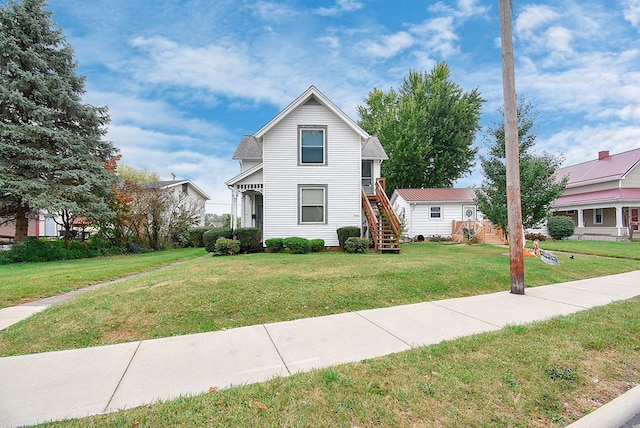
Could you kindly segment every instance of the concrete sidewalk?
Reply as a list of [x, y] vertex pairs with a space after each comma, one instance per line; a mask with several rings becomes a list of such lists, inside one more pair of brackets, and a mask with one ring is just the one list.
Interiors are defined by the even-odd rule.
[[640, 271], [527, 289], [524, 297], [507, 292], [361, 311], [314, 318], [244, 327], [229, 330], [82, 349], [0, 358], [0, 427], [13, 427], [60, 419], [81, 417], [129, 408], [164, 399], [207, 392], [210, 387], [226, 388], [231, 386], [264, 381], [280, 376], [376, 357], [471, 334], [497, 330], [509, 324], [520, 324], [568, 314], [640, 295]]

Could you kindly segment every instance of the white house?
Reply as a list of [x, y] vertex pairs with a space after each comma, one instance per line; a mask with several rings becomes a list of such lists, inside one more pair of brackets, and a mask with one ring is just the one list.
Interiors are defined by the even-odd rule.
[[600, 151], [597, 159], [558, 169], [555, 174], [559, 179], [568, 175], [568, 183], [563, 195], [553, 203], [554, 214], [570, 216], [574, 221], [576, 237], [586, 239], [628, 239], [630, 228], [637, 232], [639, 223], [640, 199], [640, 148], [612, 155], [607, 151]]
[[452, 221], [474, 221], [478, 219], [477, 206], [475, 200], [475, 189], [469, 188], [423, 188], [421, 189], [396, 189], [392, 195], [390, 201], [394, 210], [403, 223], [405, 235], [412, 239], [420, 235], [424, 237], [431, 236], [451, 237], [452, 233]]
[[384, 192], [379, 191], [381, 163], [387, 156], [378, 139], [362, 129], [315, 87], [311, 86], [288, 106], [254, 134], [243, 137], [233, 156], [240, 164], [240, 173], [226, 182], [232, 193], [232, 225], [238, 214], [235, 209], [239, 197], [241, 226], [262, 228], [263, 240], [296, 236], [312, 239], [323, 239], [327, 246], [338, 246], [337, 229], [346, 226], [363, 227], [367, 223], [369, 230], [377, 233], [382, 227], [372, 215], [385, 198]]
[[143, 183], [143, 187], [152, 188], [158, 188], [171, 193], [177, 204], [185, 211], [194, 215], [198, 222], [197, 226], [204, 226], [205, 216], [205, 207], [206, 201], [210, 199], [208, 195], [192, 182], [188, 180], [172, 180], [168, 181], [163, 181]]

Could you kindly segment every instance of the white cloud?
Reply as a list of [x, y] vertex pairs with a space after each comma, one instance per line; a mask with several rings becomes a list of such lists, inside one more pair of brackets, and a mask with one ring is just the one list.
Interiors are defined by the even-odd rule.
[[340, 14], [343, 12], [352, 12], [361, 9], [363, 6], [361, 2], [353, 0], [336, 0], [336, 4], [331, 7], [323, 7], [317, 8], [313, 10], [314, 13], [323, 16], [335, 16]]
[[635, 27], [640, 26], [640, 0], [628, 0], [623, 2], [624, 6], [624, 15], [625, 19], [631, 23]]
[[559, 18], [560, 14], [550, 7], [545, 5], [529, 5], [524, 7], [523, 11], [519, 13], [515, 21], [515, 27], [517, 32], [529, 32], [556, 20]]
[[456, 24], [452, 16], [431, 19], [410, 27], [410, 32], [415, 35], [415, 39], [420, 41], [420, 45], [432, 53], [436, 53], [441, 59], [446, 58], [456, 53], [459, 49], [457, 45], [459, 37], [456, 31]]
[[283, 19], [291, 19], [298, 15], [299, 12], [284, 4], [280, 3], [263, 1], [260, 1], [251, 7], [257, 14], [260, 19], [264, 21], [279, 21]]
[[377, 58], [389, 58], [394, 56], [413, 45], [414, 41], [413, 37], [409, 33], [402, 31], [397, 33], [381, 37], [380, 41], [376, 42], [363, 42], [361, 45], [363, 51], [367, 54]]

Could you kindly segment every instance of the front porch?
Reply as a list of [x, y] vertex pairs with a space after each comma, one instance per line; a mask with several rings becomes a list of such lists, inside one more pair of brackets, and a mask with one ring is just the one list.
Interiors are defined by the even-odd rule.
[[639, 222], [638, 215], [640, 208], [638, 207], [619, 205], [612, 206], [600, 205], [590, 205], [592, 206], [578, 207], [572, 209], [558, 210], [554, 212], [554, 215], [561, 215], [569, 217], [573, 219], [575, 227], [574, 238], [578, 239], [593, 240], [602, 240], [621, 241], [628, 240], [630, 236], [637, 232], [639, 227]]

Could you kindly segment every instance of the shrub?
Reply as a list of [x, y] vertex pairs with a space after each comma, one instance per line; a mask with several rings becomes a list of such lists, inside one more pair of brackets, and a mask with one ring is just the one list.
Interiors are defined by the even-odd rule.
[[188, 237], [189, 241], [193, 247], [203, 247], [205, 246], [203, 234], [210, 230], [215, 229], [215, 227], [211, 226], [205, 226], [203, 227], [196, 227], [189, 230]]
[[451, 242], [451, 237], [444, 236], [438, 235], [433, 235], [431, 236], [430, 236], [426, 239], [430, 242]]
[[348, 226], [346, 227], [342, 227], [337, 229], [338, 240], [341, 248], [345, 249], [345, 244], [348, 238], [353, 237], [360, 238], [361, 234], [360, 228], [355, 226]]
[[549, 234], [553, 239], [560, 240], [567, 237], [573, 235], [575, 227], [573, 220], [569, 217], [565, 216], [553, 216], [548, 219], [547, 227]]
[[217, 240], [221, 237], [228, 239], [232, 239], [232, 232], [230, 228], [213, 228], [210, 230], [206, 231], [203, 235], [204, 246], [208, 252], [215, 252], [215, 244]]
[[310, 241], [311, 247], [311, 251], [314, 252], [319, 252], [323, 250], [325, 246], [325, 241], [322, 239], [313, 239]]
[[367, 250], [370, 244], [370, 240], [368, 238], [350, 237], [346, 240], [344, 249], [349, 253], [366, 253]]
[[235, 234], [237, 239], [240, 243], [241, 252], [246, 253], [255, 253], [263, 251], [262, 242], [262, 234], [261, 229], [257, 228], [238, 228]]
[[282, 251], [284, 247], [284, 243], [282, 238], [272, 238], [265, 240], [265, 245], [268, 251], [271, 252], [278, 252]]
[[311, 244], [309, 240], [304, 238], [298, 237], [289, 237], [284, 239], [284, 246], [289, 249], [291, 253], [296, 254], [305, 254], [311, 252]]
[[536, 240], [541, 241], [545, 241], [546, 240], [546, 236], [544, 234], [540, 233], [529, 233], [525, 234], [525, 239], [530, 241], [534, 241]]
[[234, 255], [239, 253], [241, 248], [241, 244], [238, 240], [234, 240], [223, 237], [219, 237], [215, 244], [215, 248], [214, 255]]
[[105, 240], [91, 238], [90, 240], [82, 242], [71, 240], [66, 246], [63, 240], [59, 239], [52, 240], [39, 238], [30, 238], [22, 243], [14, 244], [9, 251], [2, 251], [0, 255], [0, 264], [24, 262], [43, 262], [59, 260], [67, 260], [85, 258], [92, 258], [101, 255], [123, 252], [119, 248], [109, 245]]

